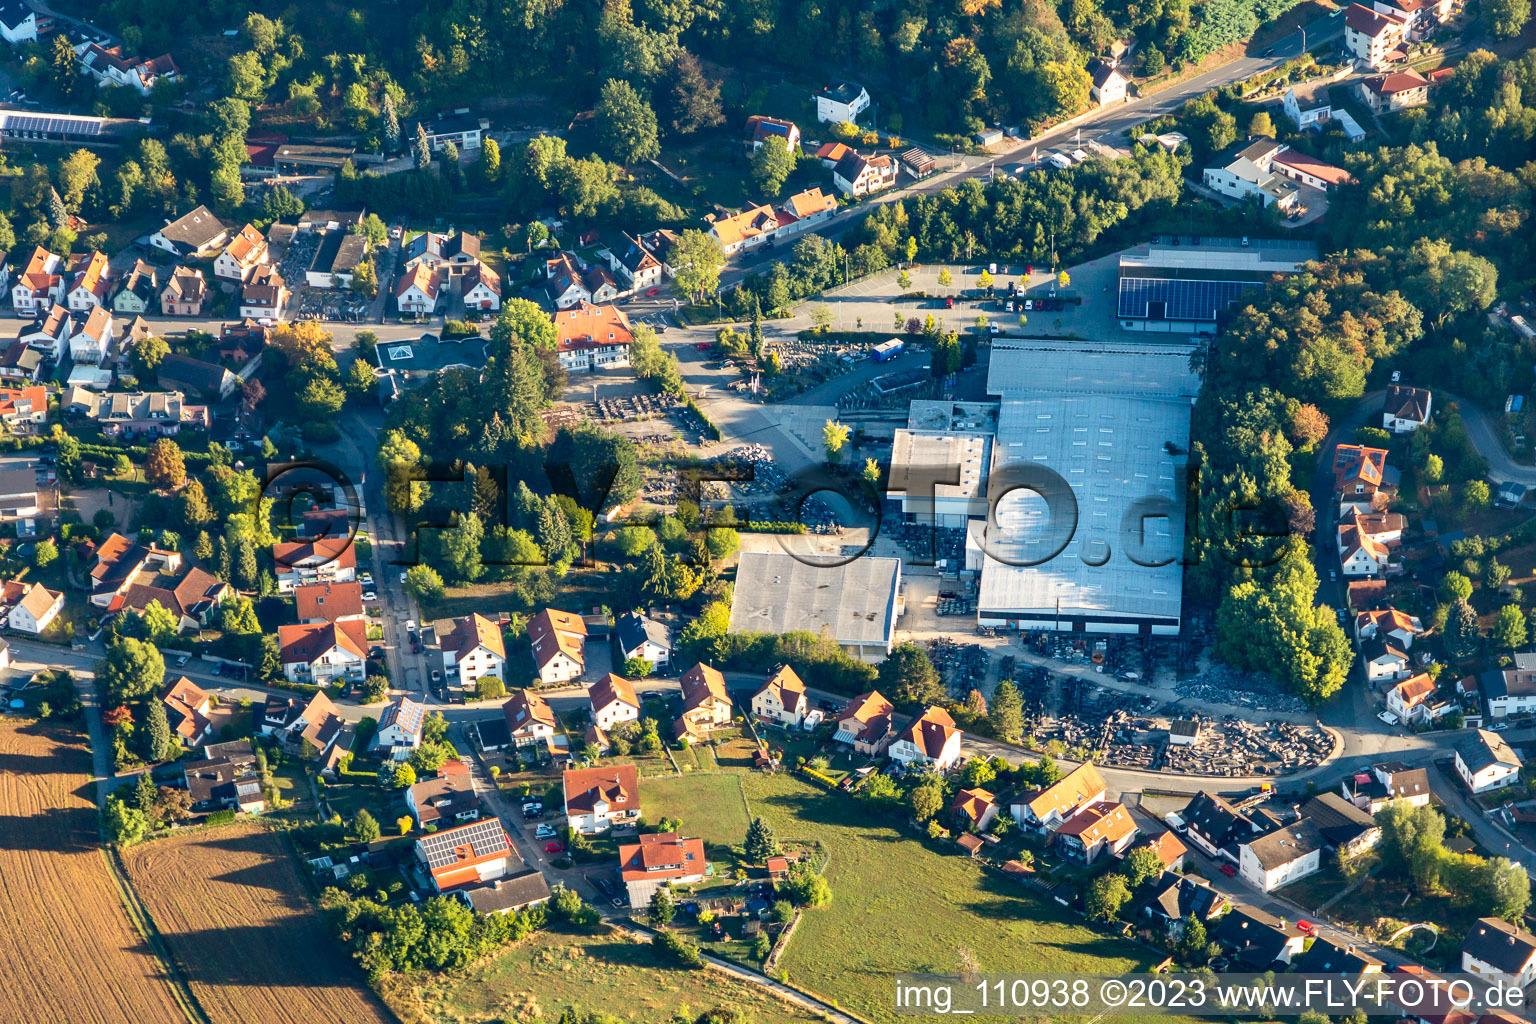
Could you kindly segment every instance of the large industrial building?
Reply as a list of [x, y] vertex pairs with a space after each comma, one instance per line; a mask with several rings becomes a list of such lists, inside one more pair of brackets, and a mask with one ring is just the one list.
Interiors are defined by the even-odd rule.
[[[993, 344], [987, 390], [1001, 399], [987, 489], [991, 516], [969, 523], [966, 544], [966, 570], [979, 571], [978, 622], [987, 627], [1175, 636], [1181, 627], [1183, 495], [1178, 472], [1187, 460], [1191, 411], [1199, 380], [1189, 367], [1190, 346], [1011, 340]], [[1047, 498], [1029, 488], [1051, 492]]]
[[1121, 254], [1119, 262], [1118, 318], [1123, 329], [1194, 336], [1215, 334], [1218, 315], [1246, 293], [1257, 291], [1276, 274], [1294, 273], [1318, 255], [1315, 244], [1306, 241], [1267, 239], [1196, 239], [1188, 237], [1153, 242]]
[[897, 618], [901, 613], [901, 561], [895, 558], [863, 556], [839, 565], [814, 565], [783, 552], [745, 552], [740, 556], [729, 627], [731, 633], [762, 632], [781, 634], [797, 630], [831, 636], [849, 655], [874, 664], [885, 659], [893, 645]]

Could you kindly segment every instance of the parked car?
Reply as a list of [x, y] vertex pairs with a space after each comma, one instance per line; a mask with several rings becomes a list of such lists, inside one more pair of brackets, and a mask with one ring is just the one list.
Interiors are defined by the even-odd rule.
[[563, 852], [564, 848], [563, 844], [557, 840], [546, 843], [545, 848], [545, 853], [556, 853]]
[[556, 837], [558, 831], [551, 825], [546, 823], [538, 825], [535, 833], [537, 838], [542, 839], [552, 839]]
[[653, 287], [645, 292], [647, 297], [654, 297], [659, 295], [659, 288]]
[[383, 659], [385, 656], [385, 649], [381, 646], [375, 645], [369, 649], [369, 657], [373, 659]]
[[1315, 935], [1317, 927], [1314, 923], [1306, 920], [1299, 920], [1295, 923], [1297, 929], [1307, 935]]
[[441, 671], [435, 669], [431, 671], [430, 676], [431, 682], [435, 685], [440, 684], [443, 680], [443, 676]]
[[1225, 862], [1220, 865], [1220, 870], [1222, 874], [1228, 877], [1234, 877], [1237, 873], [1237, 868], [1229, 862]]
[[946, 298], [944, 301], [944, 309], [954, 309], [954, 298]]
[[366, 603], [379, 601], [377, 593], [371, 590], [363, 591], [362, 597], [362, 601]]

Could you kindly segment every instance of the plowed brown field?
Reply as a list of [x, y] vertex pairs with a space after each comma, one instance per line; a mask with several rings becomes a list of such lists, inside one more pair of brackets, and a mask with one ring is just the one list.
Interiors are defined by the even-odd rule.
[[250, 825], [199, 832], [143, 844], [125, 852], [126, 866], [133, 885], [202, 1006], [214, 1024], [384, 1024], [394, 1019], [363, 984], [359, 971], [339, 947], [304, 893], [304, 882], [277, 836]]
[[0, 1021], [69, 1021], [73, 1024], [174, 1024], [186, 1021], [158, 964], [130, 923], [99, 843], [88, 749], [76, 733], [64, 727], [0, 719]]

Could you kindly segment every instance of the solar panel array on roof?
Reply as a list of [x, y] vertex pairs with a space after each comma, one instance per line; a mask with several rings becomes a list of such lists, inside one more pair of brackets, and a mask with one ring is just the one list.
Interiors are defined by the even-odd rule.
[[1156, 313], [1156, 319], [1214, 321], [1218, 312], [1240, 297], [1245, 290], [1259, 286], [1254, 282], [1188, 280], [1184, 279], [1155, 279], [1122, 277], [1120, 281], [1118, 315], [1123, 318], [1150, 318]]
[[456, 851], [465, 846], [470, 848], [470, 857], [477, 858], [501, 852], [509, 848], [509, 840], [498, 818], [488, 820], [424, 836], [418, 840], [418, 845], [430, 869], [435, 869], [451, 865], [462, 859]]
[[102, 127], [100, 119], [42, 115], [7, 113], [4, 118], [3, 127], [8, 131], [38, 134], [61, 134], [81, 136], [92, 136], [100, 134]]

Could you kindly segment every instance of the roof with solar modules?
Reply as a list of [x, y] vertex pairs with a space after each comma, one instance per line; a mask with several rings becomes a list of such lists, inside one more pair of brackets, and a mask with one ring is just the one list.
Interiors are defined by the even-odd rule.
[[97, 143], [116, 144], [128, 129], [143, 127], [138, 120], [28, 110], [0, 109], [0, 137], [38, 141], [60, 141], [88, 145]]
[[1122, 321], [1155, 320], [1214, 323], [1220, 313], [1247, 295], [1257, 293], [1274, 275], [1293, 273], [1318, 256], [1314, 243], [1287, 239], [1183, 238], [1153, 242], [1121, 254], [1117, 314]]

